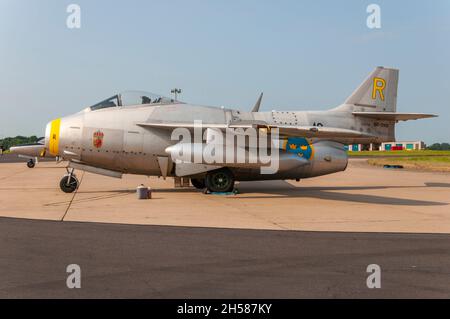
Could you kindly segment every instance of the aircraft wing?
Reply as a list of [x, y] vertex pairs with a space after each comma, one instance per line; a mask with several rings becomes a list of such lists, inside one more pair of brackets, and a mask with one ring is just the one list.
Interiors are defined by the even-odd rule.
[[[214, 128], [218, 129], [235, 128], [248, 128], [252, 127], [254, 128], [265, 129], [269, 131], [274, 128], [279, 128], [279, 136], [299, 136], [313, 138], [366, 138], [375, 137], [374, 135], [354, 130], [329, 127], [306, 126], [270, 125], [263, 121], [240, 121], [238, 122], [231, 122], [229, 125], [225, 124], [206, 124], [202, 123], [202, 128]], [[151, 128], [172, 129], [183, 127], [186, 128], [194, 128], [194, 123], [173, 122], [167, 123], [169, 122], [142, 122], [135, 125]]]
[[[136, 123], [136, 125], [149, 128], [174, 129], [177, 128], [193, 128], [195, 127], [195, 123], [191, 122], [138, 122], [140, 123]], [[229, 127], [228, 126], [228, 125], [223, 123], [221, 124], [212, 124], [202, 123], [202, 127], [205, 128], [220, 128], [220, 129]]]
[[304, 137], [317, 138], [361, 138], [374, 137], [374, 135], [369, 134], [362, 132], [354, 130], [339, 128], [329, 127], [307, 126], [279, 125], [268, 124], [263, 121], [251, 121], [245, 121], [231, 122], [229, 126], [231, 128], [242, 128], [251, 127], [270, 130], [274, 128], [278, 128], [280, 136], [300, 136]]
[[433, 114], [413, 113], [407, 113], [387, 112], [352, 112], [352, 114], [356, 116], [387, 121], [400, 121], [415, 120], [425, 118], [437, 117], [438, 116]]
[[338, 128], [328, 127], [320, 127], [298, 126], [275, 126], [275, 128], [278, 127], [280, 136], [299, 136], [313, 138], [364, 138], [375, 137], [374, 135], [368, 134], [360, 131]]

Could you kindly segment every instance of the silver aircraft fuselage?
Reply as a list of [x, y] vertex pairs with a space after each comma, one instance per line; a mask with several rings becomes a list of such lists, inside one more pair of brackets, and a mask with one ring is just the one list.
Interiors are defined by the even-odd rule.
[[[179, 142], [171, 139], [171, 130], [156, 128], [147, 128], [136, 124], [145, 121], [168, 123], [175, 123], [180, 121], [187, 122], [201, 121], [203, 125], [212, 124], [216, 125], [220, 124], [227, 125], [232, 118], [261, 120], [274, 125], [281, 122], [289, 124], [294, 118], [296, 125], [312, 126], [314, 124], [320, 126], [339, 122], [341, 127], [347, 127], [353, 124], [342, 112], [271, 112], [244, 112], [236, 110], [194, 105], [182, 103], [157, 105], [141, 105], [101, 109], [93, 111], [87, 109], [79, 113], [50, 122], [46, 129], [46, 146], [52, 154], [71, 161], [84, 163], [88, 165], [122, 173], [137, 174], [152, 176], [163, 176], [157, 157], [168, 157], [167, 148]], [[303, 165], [296, 167], [282, 165], [284, 160], [280, 160], [280, 168], [277, 173], [262, 175], [259, 168], [237, 167], [230, 168], [237, 180], [288, 179], [296, 179], [322, 175], [343, 170], [347, 167], [347, 156], [342, 143], [353, 141], [347, 138], [336, 141], [313, 139], [309, 140], [314, 152], [308, 165]], [[174, 164], [169, 155], [170, 168], [166, 176], [175, 176]], [[101, 146], [94, 143], [96, 133], [101, 134]], [[49, 142], [52, 136], [57, 138], [53, 143]], [[331, 156], [333, 161], [325, 160], [326, 156]], [[281, 154], [286, 151], [280, 150]]]

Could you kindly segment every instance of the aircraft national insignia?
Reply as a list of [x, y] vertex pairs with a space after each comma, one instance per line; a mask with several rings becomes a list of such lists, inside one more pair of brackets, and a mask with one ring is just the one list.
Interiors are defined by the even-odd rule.
[[283, 149], [287, 151], [288, 153], [292, 153], [304, 158], [308, 159], [312, 159], [314, 156], [314, 150], [313, 146], [306, 138], [300, 137], [289, 137], [284, 143]]
[[97, 148], [100, 148], [102, 145], [103, 141], [104, 133], [99, 130], [99, 131], [94, 132], [93, 137], [93, 146]]

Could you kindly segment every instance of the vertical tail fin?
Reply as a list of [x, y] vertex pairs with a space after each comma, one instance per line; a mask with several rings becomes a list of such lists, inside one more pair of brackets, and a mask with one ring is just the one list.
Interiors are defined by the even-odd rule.
[[396, 112], [397, 94], [399, 71], [400, 70], [391, 68], [377, 67], [352, 94], [348, 97], [344, 103], [360, 107], [362, 107], [361, 111], [382, 112]]

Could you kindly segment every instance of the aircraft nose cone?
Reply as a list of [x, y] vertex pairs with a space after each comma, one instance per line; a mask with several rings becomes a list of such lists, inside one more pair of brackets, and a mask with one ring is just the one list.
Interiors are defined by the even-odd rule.
[[18, 152], [19, 148], [20, 147], [14, 146], [10, 147], [9, 150], [10, 154], [19, 154]]

